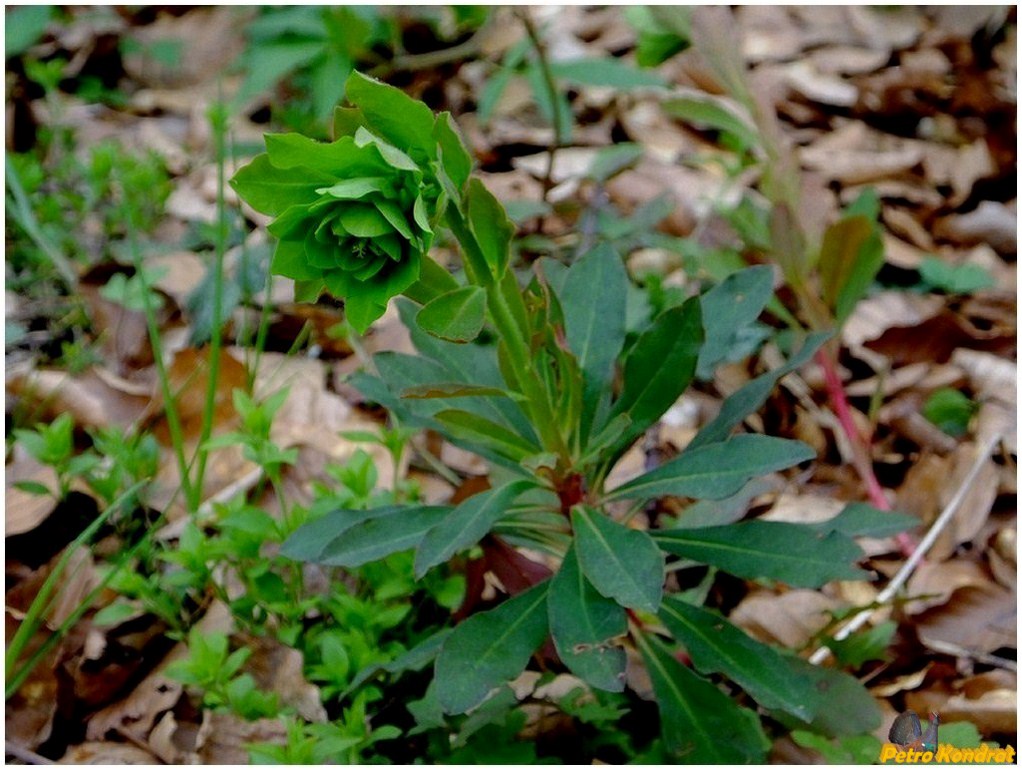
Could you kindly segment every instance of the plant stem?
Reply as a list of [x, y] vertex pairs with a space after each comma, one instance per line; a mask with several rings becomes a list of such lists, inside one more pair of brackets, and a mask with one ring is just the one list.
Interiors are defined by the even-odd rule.
[[[529, 15], [528, 9], [523, 9], [516, 14], [523, 24], [536, 52], [537, 60], [550, 101], [554, 134], [554, 142], [551, 146], [543, 183], [543, 199], [546, 203], [548, 194], [553, 185], [552, 177], [556, 150], [560, 147], [563, 141], [564, 128], [558, 102], [558, 94], [549, 60], [545, 46]], [[539, 229], [543, 229], [541, 219]]]
[[200, 504], [208, 455], [205, 445], [211, 435], [219, 381], [220, 359], [222, 340], [222, 308], [224, 261], [227, 238], [227, 224], [224, 192], [225, 188], [226, 114], [222, 102], [218, 102], [211, 110], [210, 119], [216, 143], [217, 177], [217, 217], [213, 293], [213, 312], [208, 369], [206, 398], [203, 413], [200, 439], [196, 450], [198, 462], [195, 481], [189, 505], [192, 510], [196, 510]]
[[[837, 371], [835, 358], [826, 346], [817, 352], [816, 359], [823, 370], [826, 388], [840, 426], [852, 448], [853, 456], [852, 461], [857, 473], [865, 485], [867, 494], [872, 505], [881, 510], [890, 511], [892, 508], [873, 470], [870, 452], [870, 439], [862, 435], [855, 423], [843, 384]], [[906, 556], [910, 556], [915, 548], [912, 539], [904, 533], [899, 533], [896, 539], [902, 551]]]

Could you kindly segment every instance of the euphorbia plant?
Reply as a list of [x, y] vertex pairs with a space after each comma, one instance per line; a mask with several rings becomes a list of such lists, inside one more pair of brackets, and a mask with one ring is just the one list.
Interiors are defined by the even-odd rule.
[[[377, 375], [359, 374], [354, 384], [409, 424], [426, 427], [493, 462], [492, 487], [454, 505], [414, 505], [335, 511], [302, 527], [283, 547], [292, 558], [351, 568], [413, 547], [418, 576], [466, 552], [467, 593], [458, 625], [410, 653], [409, 667], [436, 659], [432, 696], [447, 714], [465, 713], [521, 672], [537, 653], [563, 665], [594, 688], [624, 690], [626, 645], [638, 647], [650, 672], [668, 747], [694, 761], [757, 761], [769, 746], [756, 713], [726, 696], [703, 675], [722, 673], [779, 720], [814, 724], [826, 733], [863, 732], [879, 720], [870, 698], [847, 674], [815, 667], [752, 639], [691, 595], [664, 595], [665, 575], [689, 565], [707, 565], [746, 578], [771, 579], [806, 588], [866, 575], [852, 564], [863, 555], [851, 537], [891, 526], [855, 508], [820, 526], [714, 520], [650, 531], [629, 525], [647, 502], [666, 496], [715, 500], [737, 493], [751, 478], [813, 459], [811, 448], [799, 442], [758, 435], [731, 435], [746, 416], [763, 404], [778, 377], [804, 363], [821, 345], [825, 335], [809, 336], [787, 364], [748, 383], [724, 402], [720, 412], [677, 457], [613, 488], [606, 480], [630, 446], [674, 404], [697, 372], [720, 362], [744, 327], [754, 322], [771, 295], [771, 274], [767, 268], [751, 268], [645, 322], [636, 335], [626, 335], [627, 274], [617, 253], [599, 247], [567, 266], [540, 259], [523, 289], [509, 263], [513, 228], [500, 204], [471, 173], [471, 159], [446, 113], [438, 115], [396, 89], [356, 74], [345, 91], [352, 106], [336, 111], [336, 141], [328, 145], [293, 136], [267, 136], [268, 152], [237, 173], [233, 186], [253, 207], [276, 217], [269, 230], [280, 237], [273, 270], [296, 279], [306, 297], [324, 289], [343, 299], [352, 324], [363, 331], [395, 295], [419, 355], [383, 352], [373, 358]], [[430, 258], [428, 247], [442, 225], [459, 245], [464, 271], [463, 284]], [[478, 611], [485, 572], [493, 572], [510, 597], [490, 610]], [[679, 663], [676, 645], [685, 648], [694, 668]], [[841, 720], [832, 717], [833, 697], [842, 702]]]

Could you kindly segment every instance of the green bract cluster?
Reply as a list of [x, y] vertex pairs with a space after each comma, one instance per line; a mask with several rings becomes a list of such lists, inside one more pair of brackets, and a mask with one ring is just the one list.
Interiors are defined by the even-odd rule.
[[[420, 277], [422, 261], [433, 241], [433, 227], [442, 213], [446, 197], [437, 176], [433, 113], [397, 90], [360, 76], [348, 82], [349, 98], [357, 107], [340, 110], [335, 125], [339, 138], [328, 145], [297, 134], [270, 134], [265, 137], [267, 152], [258, 156], [230, 180], [235, 190], [255, 210], [276, 217], [267, 230], [278, 239], [271, 271], [296, 280], [298, 298], [314, 298], [324, 289], [345, 301], [346, 315], [353, 327], [362, 332], [385, 311], [388, 300], [412, 286]], [[380, 113], [358, 108], [357, 99], [371, 93], [374, 105], [391, 105]], [[401, 100], [422, 109], [408, 115]], [[409, 134], [397, 121], [404, 120], [416, 130]]]

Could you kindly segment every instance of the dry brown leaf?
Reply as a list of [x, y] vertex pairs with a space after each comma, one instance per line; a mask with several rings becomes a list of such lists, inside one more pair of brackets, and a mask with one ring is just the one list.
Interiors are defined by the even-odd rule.
[[304, 660], [301, 652], [268, 637], [242, 639], [243, 646], [253, 650], [243, 669], [254, 677], [261, 691], [277, 693], [283, 705], [295, 708], [299, 716], [310, 722], [326, 722], [328, 717], [322, 702], [319, 688], [307, 681], [303, 675]]
[[889, 697], [905, 691], [915, 690], [924, 682], [932, 664], [928, 664], [918, 671], [902, 675], [891, 681], [882, 685], [871, 687], [870, 690], [874, 695], [881, 697]]
[[859, 96], [858, 89], [851, 83], [838, 76], [818, 71], [811, 60], [801, 60], [790, 65], [786, 71], [789, 86], [797, 93], [810, 100], [824, 105], [838, 107], [850, 107], [858, 101]]
[[908, 693], [906, 697], [906, 707], [921, 713], [935, 711], [940, 714], [942, 722], [947, 723], [962, 721], [972, 723], [984, 737], [996, 734], [1014, 734], [1017, 730], [1017, 688], [1013, 687], [986, 691], [977, 698], [971, 698], [963, 693], [956, 693], [949, 696], [936, 690], [930, 690]]
[[50, 466], [45, 466], [26, 454], [20, 446], [16, 446], [13, 452], [13, 461], [5, 467], [5, 535], [10, 536], [30, 532], [53, 512], [56, 502], [51, 496], [37, 494], [22, 490], [14, 485], [18, 482], [31, 482], [44, 485], [51, 490], [57, 490], [57, 474]]
[[785, 647], [798, 648], [804, 645], [830, 621], [829, 613], [839, 608], [839, 602], [816, 591], [797, 589], [778, 595], [764, 591], [755, 591], [743, 599], [730, 615], [730, 620], [759, 640], [769, 643], [779, 643]]
[[940, 311], [944, 304], [941, 298], [930, 295], [919, 295], [896, 291], [884, 291], [871, 296], [857, 303], [850, 317], [842, 328], [842, 340], [853, 350], [863, 346], [866, 342], [877, 339], [887, 330], [894, 327], [914, 327], [933, 317]]
[[968, 586], [955, 591], [946, 605], [926, 612], [916, 617], [917, 630], [923, 643], [939, 651], [946, 651], [949, 645], [960, 649], [963, 656], [971, 652], [992, 652], [1003, 647], [1016, 648], [1017, 602], [1014, 593], [988, 581], [978, 586]]
[[189, 763], [221, 765], [235, 765], [248, 764], [249, 755], [246, 746], [253, 743], [271, 743], [284, 746], [287, 738], [287, 731], [283, 718], [247, 721], [233, 714], [205, 711], [193, 750], [186, 755]]
[[88, 428], [117, 426], [123, 428], [131, 427], [142, 417], [150, 400], [149, 396], [137, 395], [142, 387], [148, 392], [148, 386], [133, 384], [130, 389], [115, 386], [121, 379], [100, 368], [94, 367], [78, 375], [72, 375], [64, 371], [46, 369], [33, 371], [8, 380], [8, 393], [35, 401], [39, 419], [70, 412], [78, 426]]
[[946, 562], [928, 560], [921, 563], [906, 584], [905, 595], [911, 600], [904, 603], [904, 612], [909, 615], [916, 615], [930, 609], [946, 605], [957, 590], [980, 589], [990, 584], [990, 577], [977, 563], [961, 559], [956, 559]]
[[60, 764], [88, 765], [106, 765], [110, 766], [125, 765], [157, 765], [157, 757], [141, 748], [129, 743], [119, 743], [108, 741], [88, 741], [84, 743], [69, 747], [67, 751], [59, 761]]
[[956, 214], [937, 221], [935, 229], [937, 235], [963, 245], [971, 245], [977, 243], [987, 243], [1000, 253], [1006, 255], [1015, 255], [1017, 251], [1017, 214], [1014, 202], [1009, 205], [995, 201], [983, 200], [973, 211], [963, 214]]
[[918, 145], [871, 132], [860, 122], [848, 122], [810, 146], [799, 149], [799, 156], [804, 166], [825, 176], [828, 180], [837, 181], [843, 184], [860, 184], [895, 177], [909, 171], [920, 163], [925, 155]]

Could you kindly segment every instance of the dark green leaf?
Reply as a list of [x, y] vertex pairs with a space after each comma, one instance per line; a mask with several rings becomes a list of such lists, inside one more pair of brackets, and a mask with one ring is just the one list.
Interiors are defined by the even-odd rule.
[[498, 424], [481, 416], [462, 410], [445, 410], [437, 413], [434, 417], [445, 427], [445, 432], [455, 437], [471, 443], [481, 444], [519, 463], [541, 451], [540, 447]]
[[613, 378], [615, 361], [624, 343], [625, 329], [624, 325], [628, 278], [620, 257], [610, 246], [602, 245], [589, 252], [567, 269], [560, 297], [565, 319], [565, 331], [569, 347], [576, 357], [584, 377], [582, 425], [583, 438], [587, 437], [600, 400], [607, 394]]
[[433, 299], [420, 310], [416, 318], [418, 325], [425, 331], [437, 337], [451, 342], [462, 343], [469, 342], [477, 337], [483, 327], [486, 307], [486, 293], [481, 287], [472, 285], [457, 289]]
[[525, 491], [536, 486], [533, 481], [519, 480], [475, 495], [462, 502], [426, 533], [418, 547], [414, 565], [416, 579], [421, 578], [431, 568], [446, 561], [456, 552], [475, 544], [489, 532], [498, 519], [506, 513], [515, 499]]
[[880, 724], [882, 715], [876, 700], [856, 678], [839, 670], [817, 666], [796, 657], [791, 657], [788, 664], [793, 676], [810, 681], [825, 705], [817, 713], [812, 723], [816, 730], [832, 737], [867, 734], [873, 732]]
[[50, 489], [44, 484], [38, 481], [26, 480], [14, 482], [14, 487], [29, 494], [41, 496], [47, 496], [51, 494]]
[[433, 139], [434, 115], [424, 103], [410, 97], [400, 90], [364, 75], [356, 71], [348, 78], [345, 93], [349, 102], [359, 108], [369, 127], [393, 145], [406, 151], [415, 148], [430, 157], [436, 157], [436, 147]]
[[660, 547], [672, 554], [715, 566], [737, 576], [750, 579], [765, 578], [781, 581], [797, 587], [817, 588], [832, 580], [867, 580], [870, 574], [851, 565], [864, 555], [855, 542], [838, 532], [824, 533], [808, 526], [776, 522], [750, 521], [726, 526], [658, 532], [655, 537]]
[[543, 642], [548, 633], [547, 605], [548, 582], [544, 582], [506, 601], [495, 609], [474, 615], [456, 627], [444, 643], [436, 662], [435, 677], [438, 699], [447, 714], [461, 714], [482, 702], [493, 688], [517, 676], [524, 669], [533, 653]]
[[407, 388], [401, 393], [401, 397], [407, 399], [440, 399], [487, 396], [504, 396], [511, 397], [510, 393], [503, 389], [490, 386], [484, 386], [462, 383], [438, 383], [429, 385], [424, 385]]
[[732, 354], [736, 346], [739, 335], [755, 322], [773, 294], [773, 270], [768, 266], [754, 266], [733, 274], [701, 296], [700, 300], [705, 328], [705, 341], [699, 354], [697, 376], [703, 380], [711, 378], [714, 368]]
[[[300, 528], [282, 547], [282, 554], [304, 561], [310, 561], [331, 566], [355, 567], [416, 546], [427, 531], [437, 523], [451, 510], [449, 506], [396, 506], [371, 512], [376, 515], [351, 525], [344, 525], [340, 533], [328, 539], [324, 531], [323, 519], [306, 526], [321, 525], [317, 529], [306, 533], [303, 540], [292, 543], [305, 527]], [[320, 549], [313, 559], [302, 555], [314, 547], [308, 541], [316, 534], [321, 535]]]
[[807, 363], [830, 336], [830, 332], [817, 332], [808, 336], [797, 354], [793, 355], [785, 364], [748, 382], [725, 400], [718, 415], [702, 429], [688, 446], [688, 452], [704, 445], [723, 441], [740, 422], [764, 403], [778, 380], [782, 377]]
[[559, 656], [572, 672], [594, 687], [619, 693], [624, 690], [625, 650], [614, 641], [627, 632], [627, 620], [625, 610], [616, 602], [601, 595], [589, 582], [582, 573], [573, 545], [566, 554], [558, 572], [551, 581], [548, 599], [550, 630]]
[[622, 90], [647, 87], [666, 87], [666, 80], [654, 73], [638, 69], [624, 62], [608, 57], [586, 58], [553, 62], [550, 68], [554, 76], [579, 85], [604, 86]]
[[585, 576], [602, 595], [614, 599], [623, 606], [653, 612], [659, 607], [663, 589], [663, 556], [647, 532], [631, 529], [613, 521], [598, 510], [584, 506], [576, 506], [570, 513], [579, 563]]
[[420, 671], [427, 665], [435, 660], [442, 645], [453, 629], [449, 628], [444, 628], [428, 637], [390, 662], [381, 664], [375, 663], [363, 669], [339, 696], [342, 700], [348, 695], [356, 691], [365, 683], [382, 671], [394, 674], [398, 674], [408, 671]]
[[755, 434], [736, 436], [726, 441], [686, 450], [680, 456], [608, 493], [607, 499], [622, 499], [653, 498], [669, 495], [708, 499], [723, 498], [736, 493], [750, 478], [790, 467], [815, 457], [813, 449], [802, 442]]
[[808, 680], [794, 676], [788, 664], [789, 659], [773, 648], [757, 641], [719, 615], [669, 596], [664, 598], [659, 617], [670, 632], [685, 648], [700, 673], [722, 673], [738, 684], [765, 708], [783, 710], [808, 722], [825, 704]]
[[474, 177], [469, 180], [466, 199], [469, 226], [478, 243], [494, 277], [502, 277], [510, 256], [510, 245], [515, 229], [500, 203], [480, 180]]
[[633, 423], [618, 443], [619, 448], [626, 447], [662, 416], [684, 391], [692, 379], [703, 337], [700, 303], [698, 298], [692, 298], [680, 306], [669, 309], [658, 317], [647, 331], [641, 335], [630, 352], [624, 365], [624, 386], [620, 397], [611, 410], [608, 421], [619, 414], [628, 414]]
[[828, 520], [812, 525], [822, 532], [837, 531], [849, 537], [886, 537], [916, 528], [921, 522], [917, 517], [892, 511], [879, 510], [865, 503], [849, 503], [836, 516]]
[[755, 712], [740, 707], [726, 694], [679, 662], [659, 639], [651, 635], [639, 634], [637, 640], [653, 685], [660, 712], [661, 732], [668, 748], [687, 764], [735, 764], [760, 763], [764, 761], [769, 744]]

